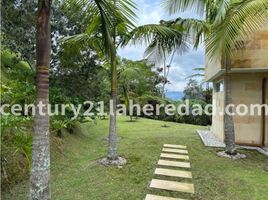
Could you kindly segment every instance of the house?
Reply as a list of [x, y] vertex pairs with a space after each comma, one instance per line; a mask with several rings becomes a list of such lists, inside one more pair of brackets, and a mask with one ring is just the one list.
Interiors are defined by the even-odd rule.
[[[246, 104], [250, 109], [250, 104], [268, 104], [268, 28], [254, 34], [249, 40], [243, 42], [245, 48], [238, 50], [229, 62], [224, 62], [221, 60], [212, 60], [207, 59], [206, 64], [206, 80], [213, 83], [213, 99], [214, 113], [212, 119], [212, 131], [215, 136], [223, 142], [224, 140], [224, 100], [225, 96], [224, 91], [224, 80], [225, 68], [224, 63], [229, 63], [231, 68], [232, 86], [232, 103], [236, 106], [239, 104]], [[235, 132], [235, 140], [236, 144], [266, 147], [268, 146], [268, 115], [264, 115], [268, 108], [262, 108], [261, 115], [250, 113], [243, 116], [237, 114], [233, 117]], [[243, 113], [242, 105], [240, 108]]]

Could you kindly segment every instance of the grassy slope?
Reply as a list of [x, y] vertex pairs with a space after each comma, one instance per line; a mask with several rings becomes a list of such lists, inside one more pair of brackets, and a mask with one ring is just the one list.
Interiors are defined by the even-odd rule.
[[[66, 135], [61, 146], [62, 153], [56, 150], [54, 143], [52, 150], [52, 189], [53, 199], [62, 200], [85, 200], [89, 199], [98, 200], [134, 200], [143, 199], [147, 192], [163, 195], [192, 199], [216, 200], [220, 199], [245, 200], [252, 199], [257, 200], [263, 200], [267, 198], [268, 172], [264, 170], [268, 168], [268, 159], [258, 153], [250, 151], [245, 151], [248, 157], [247, 159], [236, 161], [220, 158], [215, 155], [216, 149], [205, 148], [194, 130], [199, 127], [190, 125], [171, 123], [166, 123], [171, 126], [167, 128], [160, 127], [164, 122], [145, 119], [140, 119], [136, 122], [127, 122], [126, 118], [120, 117], [118, 121], [119, 149], [119, 153], [128, 159], [128, 164], [122, 168], [100, 166], [94, 161], [106, 154], [108, 120], [98, 121], [97, 124], [84, 124], [76, 134], [72, 135]], [[162, 148], [163, 143], [182, 144], [188, 146], [189, 153], [191, 160], [193, 174], [196, 193], [192, 195], [155, 190], [149, 191], [148, 186], [150, 180], [154, 177], [153, 173]], [[24, 181], [12, 189], [12, 194], [4, 193], [1, 199], [27, 199], [27, 190], [28, 182]]]

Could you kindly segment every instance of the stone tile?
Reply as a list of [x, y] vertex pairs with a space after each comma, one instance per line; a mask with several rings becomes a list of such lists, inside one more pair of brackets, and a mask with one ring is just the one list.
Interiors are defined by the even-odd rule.
[[173, 148], [185, 149], [188, 147], [181, 145], [168, 144], [164, 144], [164, 147]]
[[160, 157], [163, 158], [167, 158], [178, 159], [189, 160], [189, 156], [185, 155], [174, 154], [166, 153], [161, 153]]
[[179, 182], [173, 181], [169, 181], [156, 179], [152, 179], [150, 186], [152, 188], [162, 189], [165, 190], [181, 192], [192, 193], [194, 193], [194, 185], [192, 184]]
[[187, 150], [177, 149], [167, 148], [163, 148], [162, 151], [164, 152], [177, 153], [184, 154], [188, 154], [188, 151]]
[[167, 197], [155, 195], [147, 194], [145, 200], [182, 200], [184, 199], [177, 198]]
[[181, 162], [177, 161], [161, 160], [161, 158], [158, 162], [158, 165], [165, 166], [174, 167], [189, 168], [191, 167], [189, 162]]
[[172, 169], [156, 168], [154, 174], [158, 175], [169, 176], [173, 177], [186, 178], [192, 178], [192, 173], [187, 171], [177, 170]]

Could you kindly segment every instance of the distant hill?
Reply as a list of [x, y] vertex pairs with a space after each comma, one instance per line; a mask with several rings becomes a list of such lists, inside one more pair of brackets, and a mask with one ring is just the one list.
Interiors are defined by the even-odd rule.
[[166, 93], [166, 97], [171, 99], [174, 100], [181, 100], [183, 96], [183, 92], [179, 91], [169, 91], [167, 92]]

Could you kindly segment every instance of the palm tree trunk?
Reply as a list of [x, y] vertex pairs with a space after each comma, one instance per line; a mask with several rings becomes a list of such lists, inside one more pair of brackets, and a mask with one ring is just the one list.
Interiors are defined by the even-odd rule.
[[51, 49], [50, 22], [50, 18], [51, 0], [39, 0], [38, 5], [37, 28], [36, 42], [37, 50], [36, 48], [37, 60], [37, 77], [36, 81], [37, 99], [37, 104], [41, 103], [45, 106], [39, 110], [37, 110], [34, 122], [34, 131], [32, 151], [32, 161], [30, 177], [30, 200], [47, 200], [51, 199], [50, 184], [50, 157], [49, 134], [49, 118], [48, 114], [49, 92], [49, 73], [50, 53]]
[[[110, 108], [110, 119], [109, 136], [108, 155], [108, 160], [115, 160], [118, 158], [117, 151], [117, 144], [116, 125], [116, 110], [117, 90], [117, 72], [116, 53], [116, 26], [114, 26], [113, 31], [113, 40], [114, 50], [112, 51], [111, 58], [111, 92], [112, 108]], [[116, 5], [116, 0], [114, 0], [114, 5]]]
[[163, 65], [164, 77], [162, 89], [162, 98], [165, 98], [165, 88], [167, 76], [166, 71], [166, 66], [167, 68], [166, 63], [166, 56], [164, 51], [163, 56]]
[[108, 155], [108, 159], [111, 160], [115, 160], [118, 158], [117, 151], [117, 146], [116, 127], [116, 107], [117, 89], [117, 73], [116, 60], [115, 56], [117, 55], [112, 55], [111, 58], [111, 94], [112, 108], [110, 108], [110, 119], [109, 136]]
[[[235, 136], [234, 129], [233, 116], [225, 113], [224, 120], [224, 126], [225, 142], [226, 146], [225, 151], [227, 154], [232, 154], [230, 155], [236, 154], [235, 143]], [[224, 77], [225, 91], [225, 107], [231, 104], [232, 104], [232, 94], [231, 89], [232, 85], [231, 80], [232, 82], [231, 71], [231, 66], [229, 60], [230, 59], [224, 59], [226, 60], [225, 64], [225, 68], [226, 72]], [[230, 108], [229, 111], [231, 113], [233, 112], [232, 108]]]

